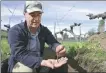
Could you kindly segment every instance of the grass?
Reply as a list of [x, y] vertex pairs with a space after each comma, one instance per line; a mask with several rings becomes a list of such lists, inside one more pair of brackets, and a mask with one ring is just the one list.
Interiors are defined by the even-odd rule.
[[[63, 42], [61, 43], [65, 46], [67, 54], [69, 58], [72, 57], [76, 59], [74, 60], [77, 60], [80, 66], [81, 65], [83, 67], [85, 67], [86, 66], [89, 72], [90, 71], [101, 71], [102, 69], [103, 68], [99, 68], [100, 67], [102, 62], [106, 61], [106, 51], [103, 51], [101, 47], [98, 42]], [[6, 59], [8, 56], [7, 54], [10, 53], [9, 47], [7, 39], [2, 39], [1, 41], [2, 55], [2, 60]], [[96, 64], [98, 67], [99, 69], [95, 69]]]
[[[65, 42], [61, 43], [65, 46], [67, 53], [67, 54], [71, 54], [72, 56], [72, 53], [74, 57], [76, 54], [77, 53], [86, 53], [93, 52], [94, 53], [96, 57], [102, 57], [100, 56], [104, 57], [106, 55], [104, 51], [102, 51], [98, 43], [96, 41], [95, 43], [93, 42], [94, 43], [88, 42]], [[10, 51], [7, 39], [2, 39], [1, 42], [1, 47], [2, 49], [1, 50], [3, 55], [5, 55], [9, 53], [10, 53]], [[47, 46], [47, 45], [46, 44], [46, 46]]]
[[106, 69], [106, 66], [103, 67], [104, 63], [105, 61], [106, 63], [106, 51], [103, 50], [98, 42], [79, 42], [81, 43], [77, 42], [78, 43], [69, 43], [71, 44], [70, 47], [65, 46], [67, 47], [66, 51], [67, 49], [67, 54], [69, 58], [72, 57], [76, 60], [77, 60], [80, 66], [84, 68], [89, 72], [103, 72], [104, 71], [105, 73]]
[[9, 45], [7, 39], [3, 38], [2, 37], [1, 44], [1, 54], [2, 52], [1, 56], [2, 54], [1, 59], [3, 60], [7, 58], [9, 53], [10, 53]]

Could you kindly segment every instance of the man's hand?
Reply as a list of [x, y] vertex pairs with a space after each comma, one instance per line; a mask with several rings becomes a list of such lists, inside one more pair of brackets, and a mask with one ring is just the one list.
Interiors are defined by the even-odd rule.
[[58, 68], [67, 63], [68, 58], [64, 57], [63, 57], [59, 59], [58, 60], [58, 61], [55, 59], [42, 60], [41, 65], [41, 66], [45, 66], [53, 69], [56, 68]]
[[63, 57], [59, 59], [58, 58], [58, 62], [56, 59], [47, 59], [51, 61], [54, 67], [54, 68], [58, 68], [67, 63], [68, 58], [64, 57]]
[[66, 50], [63, 45], [60, 45], [56, 47], [56, 54], [58, 57], [62, 57], [66, 55]]
[[48, 60], [50, 59], [46, 60], [42, 60], [41, 65], [42, 66], [44, 66], [54, 69], [53, 63], [52, 60]]

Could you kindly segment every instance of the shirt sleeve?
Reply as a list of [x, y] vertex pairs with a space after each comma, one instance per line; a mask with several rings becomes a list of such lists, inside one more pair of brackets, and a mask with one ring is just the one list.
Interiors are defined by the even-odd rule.
[[42, 59], [42, 57], [38, 57], [38, 56], [33, 54], [29, 51], [26, 49], [25, 40], [22, 39], [28, 39], [24, 37], [23, 37], [21, 33], [18, 29], [14, 28], [13, 28], [9, 30], [8, 35], [8, 41], [11, 49], [11, 53], [15, 58], [15, 60], [22, 63], [27, 66], [31, 68], [38, 68], [40, 66]]
[[53, 51], [56, 51], [56, 47], [61, 44], [57, 41], [48, 28], [46, 28], [46, 43], [49, 45], [50, 49], [51, 47]]

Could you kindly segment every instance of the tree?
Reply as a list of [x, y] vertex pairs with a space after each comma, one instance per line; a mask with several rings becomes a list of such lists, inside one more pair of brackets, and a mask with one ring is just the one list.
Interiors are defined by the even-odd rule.
[[91, 28], [93, 29], [91, 29], [88, 31], [88, 35], [91, 36], [95, 34], [95, 29]]
[[63, 34], [63, 39], [68, 39], [68, 34], [66, 33]]
[[99, 21], [98, 30], [98, 32], [103, 33], [105, 30], [105, 20], [103, 19]]

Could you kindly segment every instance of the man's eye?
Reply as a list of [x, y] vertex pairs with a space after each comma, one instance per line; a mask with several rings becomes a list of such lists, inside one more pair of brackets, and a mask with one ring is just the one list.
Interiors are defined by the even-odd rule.
[[34, 14], [29, 14], [32, 16], [34, 16]]

